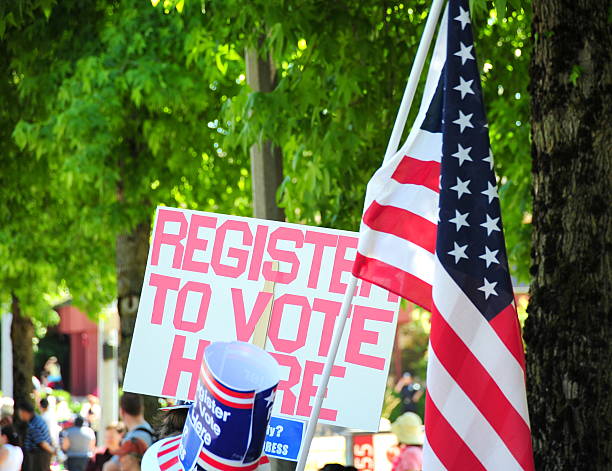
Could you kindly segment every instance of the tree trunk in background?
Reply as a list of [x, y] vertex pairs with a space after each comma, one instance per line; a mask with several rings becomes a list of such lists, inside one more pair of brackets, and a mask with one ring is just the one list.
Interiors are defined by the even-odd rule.
[[[119, 365], [122, 372], [122, 379], [125, 372], [133, 335], [135, 322], [142, 288], [149, 247], [150, 222], [138, 224], [130, 233], [121, 234], [117, 236], [116, 247], [117, 291], [117, 305], [120, 321]], [[157, 411], [157, 398], [149, 396], [143, 396], [145, 401], [145, 416], [149, 421]]]
[[27, 399], [30, 400], [33, 388], [32, 381], [32, 377], [34, 373], [34, 358], [32, 341], [34, 334], [34, 330], [32, 322], [26, 315], [22, 313], [19, 299], [13, 294], [11, 308], [12, 313], [11, 336], [13, 360], [13, 396], [16, 401]]
[[[282, 153], [280, 148], [269, 141], [263, 141], [255, 144], [250, 148], [251, 162], [251, 171], [253, 202], [253, 217], [279, 221], [285, 221], [284, 210], [278, 206], [276, 200], [276, 192], [283, 180], [282, 159]], [[260, 57], [256, 49], [252, 48], [246, 50], [246, 59], [247, 83], [255, 91], [267, 93], [273, 91], [275, 84], [275, 68], [269, 55], [265, 58]]]
[[543, 471], [578, 469], [612, 470], [612, 324], [610, 316], [612, 281], [612, 219], [610, 197], [612, 182], [611, 94], [612, 66], [610, 47], [612, 40], [607, 4], [598, 0], [538, 0], [533, 2], [533, 31], [535, 42], [531, 70], [533, 161], [533, 258], [531, 296], [526, 327], [528, 391], [536, 465], [536, 469]]

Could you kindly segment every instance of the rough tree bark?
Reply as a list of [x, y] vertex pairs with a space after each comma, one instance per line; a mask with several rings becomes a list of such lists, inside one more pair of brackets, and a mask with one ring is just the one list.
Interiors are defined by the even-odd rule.
[[533, 31], [535, 42], [531, 67], [533, 184], [533, 256], [531, 297], [526, 327], [528, 390], [536, 466], [540, 471], [573, 469], [612, 470], [612, 323], [610, 318], [611, 280], [612, 214], [610, 200], [612, 181], [611, 95], [612, 71], [610, 48], [612, 37], [607, 3], [600, 0], [533, 0]]
[[[150, 224], [146, 222], [137, 225], [131, 232], [118, 235], [116, 241], [117, 298], [117, 305], [120, 321], [119, 365], [123, 375], [125, 371], [131, 345], [146, 265], [149, 247]], [[145, 401], [145, 415], [148, 420], [152, 419], [157, 411], [157, 399], [147, 396], [143, 396]]]
[[[276, 201], [276, 192], [283, 180], [282, 159], [282, 153], [280, 148], [269, 141], [261, 141], [252, 145], [250, 150], [251, 162], [251, 172], [253, 203], [253, 216], [257, 218], [284, 221], [285, 217], [283, 209], [279, 207]], [[276, 85], [276, 71], [272, 60], [269, 54], [262, 58], [256, 48], [248, 48], [245, 54], [247, 77], [247, 83], [255, 91], [266, 93], [273, 91]], [[261, 37], [259, 47], [264, 43]]]
[[117, 304], [120, 321], [121, 340], [119, 348], [119, 363], [123, 373], [125, 371], [133, 334], [135, 321], [139, 303], [148, 254], [149, 244], [150, 223], [141, 223], [128, 233], [118, 234], [116, 241], [117, 298]]
[[32, 377], [34, 373], [34, 357], [32, 343], [34, 332], [32, 321], [22, 312], [19, 298], [13, 294], [11, 306], [12, 318], [11, 331], [10, 335], [12, 344], [13, 366], [13, 396], [16, 401], [23, 400], [30, 400], [33, 388], [32, 383]]

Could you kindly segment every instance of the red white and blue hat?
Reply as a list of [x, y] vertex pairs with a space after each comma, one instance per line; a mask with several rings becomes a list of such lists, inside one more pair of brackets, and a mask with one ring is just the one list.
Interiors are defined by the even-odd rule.
[[161, 440], [149, 448], [143, 459], [142, 469], [168, 471], [263, 471], [269, 468], [269, 461], [262, 451], [277, 386], [280, 378], [278, 365], [272, 356], [260, 348], [244, 342], [216, 342], [206, 348], [198, 382], [195, 399], [188, 412], [182, 435]]
[[163, 407], [158, 408], [158, 410], [163, 411], [167, 411], [179, 409], [189, 409], [193, 403], [193, 401], [182, 400], [178, 400], [174, 403]]

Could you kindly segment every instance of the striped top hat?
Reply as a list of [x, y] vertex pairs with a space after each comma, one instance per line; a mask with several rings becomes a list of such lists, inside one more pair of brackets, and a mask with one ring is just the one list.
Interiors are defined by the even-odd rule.
[[280, 378], [278, 365], [272, 356], [260, 348], [244, 342], [216, 342], [207, 347], [200, 372], [195, 399], [189, 410], [182, 435], [161, 440], [148, 449], [142, 461], [142, 469], [149, 471], [265, 471], [269, 466], [269, 461], [262, 451], [277, 386]]

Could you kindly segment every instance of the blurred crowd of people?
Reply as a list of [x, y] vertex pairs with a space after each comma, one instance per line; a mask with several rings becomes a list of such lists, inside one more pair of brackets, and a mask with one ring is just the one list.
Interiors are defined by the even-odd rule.
[[[181, 435], [191, 402], [179, 401], [173, 405], [160, 409], [159, 426], [157, 430], [145, 420], [143, 400], [139, 394], [125, 393], [121, 396], [119, 411], [121, 421], [107, 425], [104, 430], [99, 430], [101, 414], [100, 404], [96, 396], [89, 394], [75, 415], [66, 401], [51, 394], [41, 398], [35, 387], [34, 403], [28, 400], [19, 400], [13, 404], [11, 399], [3, 398], [0, 419], [0, 471], [140, 471], [142, 459], [146, 451], [153, 443], [162, 438]], [[422, 467], [423, 423], [419, 415], [415, 414], [415, 405], [425, 390], [406, 372], [396, 385], [395, 390], [402, 402], [402, 413], [391, 426], [391, 431], [396, 435], [398, 444], [391, 471], [420, 471]], [[355, 467], [329, 463], [321, 471], [357, 471]], [[45, 380], [61, 381], [61, 374], [51, 366]], [[98, 440], [103, 446], [96, 447]]]
[[[2, 408], [0, 443], [0, 471], [140, 471], [140, 462], [147, 448], [158, 439], [157, 431], [144, 419], [144, 408], [142, 396], [125, 392], [120, 399], [120, 422], [109, 424], [103, 431], [98, 430], [100, 419], [100, 407], [96, 396], [90, 395], [82, 405], [79, 414], [73, 414], [62, 409], [62, 402], [51, 395], [39, 400], [37, 404], [24, 400], [13, 403], [5, 398]], [[172, 407], [172, 411], [165, 411], [160, 431], [167, 435], [180, 433], [186, 416], [186, 412], [176, 412]], [[101, 433], [102, 447], [96, 447], [97, 436]], [[182, 417], [177, 424], [176, 416]]]

